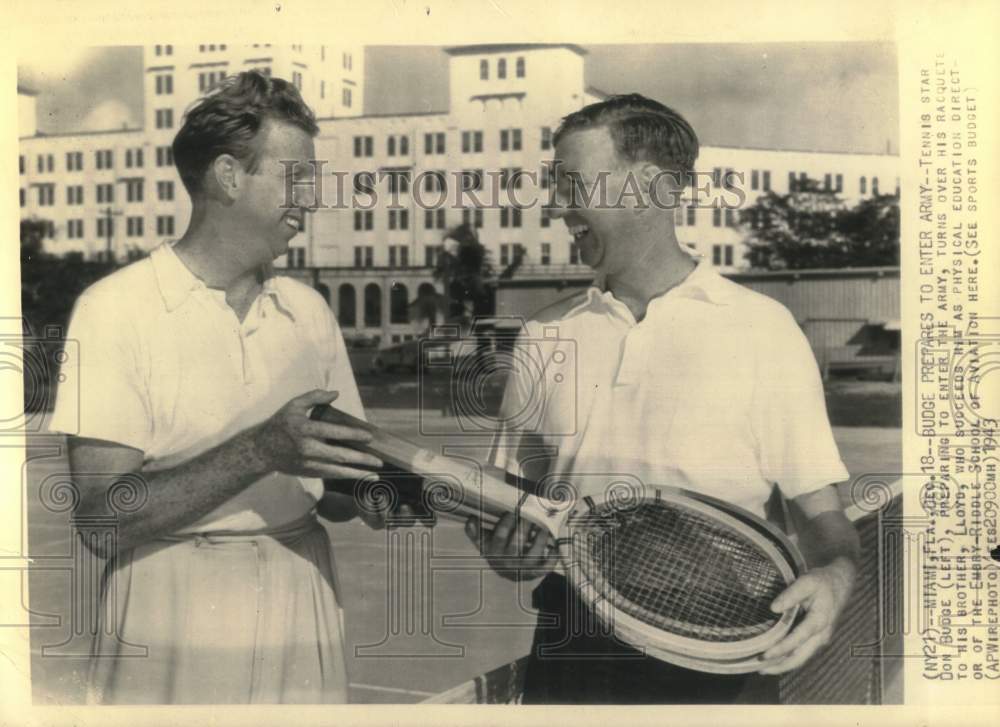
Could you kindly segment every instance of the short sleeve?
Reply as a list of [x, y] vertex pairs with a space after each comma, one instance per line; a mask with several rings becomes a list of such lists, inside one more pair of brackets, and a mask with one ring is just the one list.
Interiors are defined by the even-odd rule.
[[335, 403], [338, 408], [360, 419], [366, 418], [344, 339], [338, 323], [329, 307], [323, 302], [322, 306], [323, 312], [319, 322], [322, 348], [326, 353], [325, 385], [328, 390], [335, 390], [340, 393]]
[[54, 411], [48, 427], [52, 431], [123, 444], [145, 452], [149, 448], [152, 437], [152, 418], [149, 398], [140, 364], [138, 331], [122, 314], [120, 308], [125, 302], [98, 295], [85, 293], [78, 300], [72, 315], [66, 339], [66, 357], [61, 366]]
[[795, 497], [847, 479], [849, 475], [840, 457], [827, 413], [823, 387], [817, 364], [807, 339], [790, 313], [783, 309], [773, 320], [765, 336], [761, 336], [757, 358], [757, 375], [753, 399], [753, 429], [758, 443], [761, 472], [765, 479], [778, 484], [786, 496]]

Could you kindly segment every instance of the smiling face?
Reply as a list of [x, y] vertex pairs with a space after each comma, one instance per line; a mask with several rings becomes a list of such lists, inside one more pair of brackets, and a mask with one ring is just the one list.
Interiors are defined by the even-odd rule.
[[[630, 176], [636, 181], [632, 166], [619, 158], [607, 127], [597, 127], [570, 132], [560, 139], [555, 150], [556, 180], [553, 217], [562, 219], [572, 235], [584, 263], [599, 272], [612, 273], [624, 270], [632, 256], [630, 246], [636, 222], [636, 210], [631, 207], [636, 198], [628, 194], [626, 183]], [[624, 208], [612, 209], [620, 199]]]
[[[235, 210], [240, 233], [247, 242], [248, 252], [260, 258], [259, 262], [269, 262], [287, 252], [290, 240], [304, 228], [305, 217], [314, 201], [313, 186], [315, 167], [307, 161], [315, 158], [314, 141], [307, 132], [293, 125], [279, 122], [267, 122], [260, 131], [257, 169], [253, 172], [243, 172], [241, 192], [235, 202]], [[293, 182], [291, 200], [293, 207], [288, 208], [288, 185]], [[282, 160], [294, 160], [298, 162], [293, 171]]]

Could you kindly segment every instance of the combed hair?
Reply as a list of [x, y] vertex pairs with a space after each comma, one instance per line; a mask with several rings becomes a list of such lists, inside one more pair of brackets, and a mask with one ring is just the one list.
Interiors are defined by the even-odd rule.
[[201, 191], [206, 170], [221, 154], [229, 154], [242, 162], [249, 171], [256, 171], [259, 154], [257, 136], [267, 120], [289, 123], [314, 136], [319, 132], [315, 117], [294, 85], [282, 79], [265, 76], [257, 71], [247, 71], [227, 78], [218, 86], [199, 100], [186, 112], [184, 122], [172, 145], [175, 164], [185, 187], [192, 196]]
[[568, 133], [587, 129], [607, 127], [615, 145], [618, 156], [626, 162], [649, 161], [666, 170], [677, 170], [684, 184], [689, 183], [699, 151], [699, 142], [695, 131], [679, 113], [658, 102], [636, 93], [613, 96], [585, 107], [564, 117], [553, 138], [555, 144]]

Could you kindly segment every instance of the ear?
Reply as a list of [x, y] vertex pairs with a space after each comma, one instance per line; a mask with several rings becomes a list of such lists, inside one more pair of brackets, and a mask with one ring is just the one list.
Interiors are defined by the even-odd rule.
[[210, 170], [211, 178], [220, 192], [230, 199], [235, 199], [242, 189], [245, 173], [241, 163], [234, 156], [227, 154], [222, 154], [213, 161]]

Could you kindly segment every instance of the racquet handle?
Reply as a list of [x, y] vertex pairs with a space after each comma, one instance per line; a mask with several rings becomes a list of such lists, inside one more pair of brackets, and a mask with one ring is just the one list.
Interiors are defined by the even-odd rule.
[[519, 512], [523, 518], [554, 532], [554, 526], [544, 506], [523, 507], [529, 499], [536, 506], [542, 498], [532, 497], [533, 486], [496, 467], [434, 454], [430, 451], [410, 441], [328, 405], [319, 405], [312, 410], [311, 418], [333, 424], [366, 430], [374, 436], [369, 443], [349, 443], [351, 447], [374, 455], [400, 469], [429, 478], [437, 478], [460, 487], [463, 507], [471, 506], [491, 515], [499, 515], [506, 512]]

